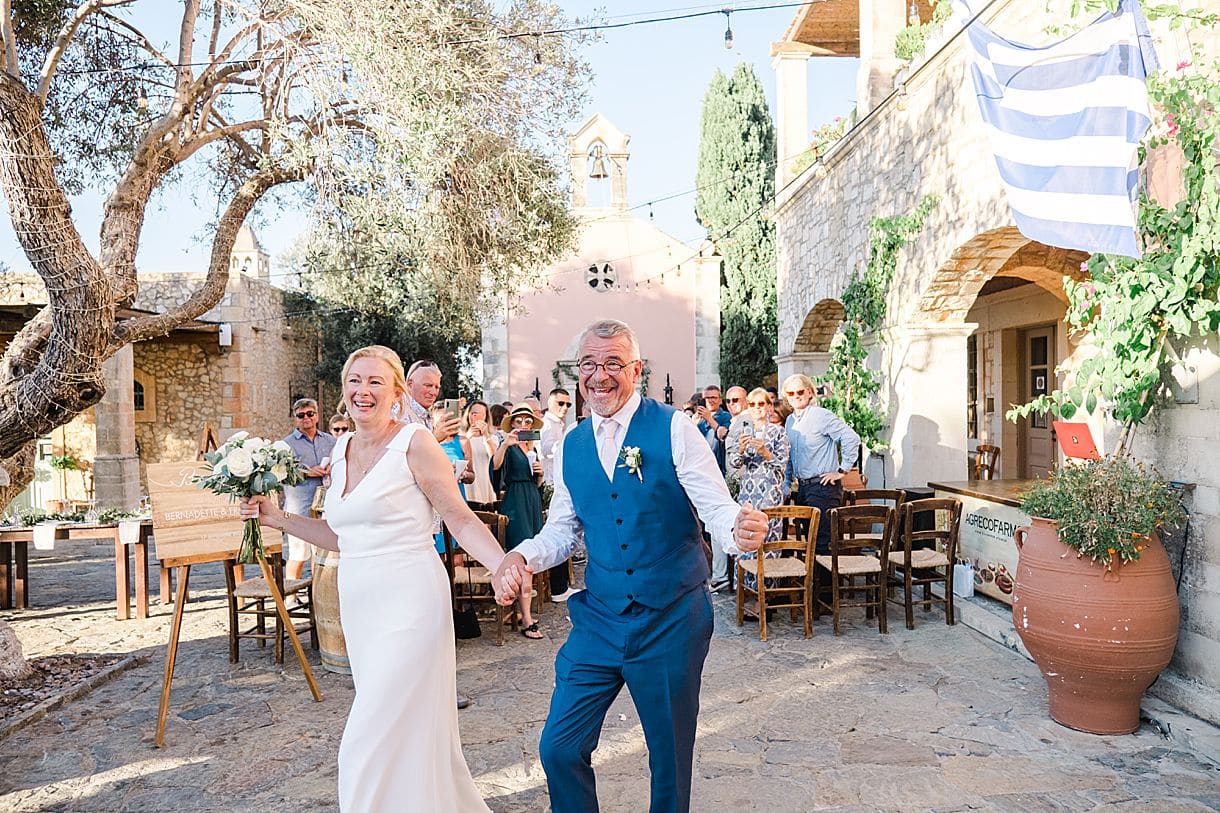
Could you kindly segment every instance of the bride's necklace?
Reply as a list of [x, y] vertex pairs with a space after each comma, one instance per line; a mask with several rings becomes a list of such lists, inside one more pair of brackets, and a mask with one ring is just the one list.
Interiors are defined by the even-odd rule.
[[392, 423], [388, 429], [382, 432], [371, 442], [366, 449], [357, 444], [359, 435], [353, 435], [352, 451], [356, 453], [353, 461], [360, 472], [362, 477], [366, 476], [371, 469], [378, 461], [384, 452], [385, 442], [396, 428]]

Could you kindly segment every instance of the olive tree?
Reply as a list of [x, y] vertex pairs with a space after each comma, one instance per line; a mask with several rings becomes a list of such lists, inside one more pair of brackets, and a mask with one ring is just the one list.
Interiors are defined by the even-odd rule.
[[[0, 0], [0, 185], [24, 256], [46, 285], [49, 304], [26, 323], [0, 358], [0, 461], [12, 474], [8, 497], [31, 476], [19, 455], [30, 443], [100, 400], [105, 391], [101, 363], [126, 344], [162, 335], [216, 306], [226, 287], [230, 252], [238, 229], [261, 199], [278, 188], [301, 195], [302, 210], [330, 230], [393, 231], [410, 242], [418, 274], [444, 279], [456, 292], [509, 287], [563, 244], [572, 227], [558, 183], [559, 163], [548, 150], [579, 106], [585, 72], [570, 38], [516, 34], [564, 27], [552, 5], [534, 0], [494, 4], [480, 0], [187, 0], [172, 5], [160, 0]], [[205, 279], [185, 302], [164, 312], [118, 320], [117, 310], [132, 303], [140, 287], [135, 260], [147, 206], [158, 191], [175, 182], [204, 186], [220, 200]], [[106, 194], [97, 253], [89, 251], [73, 219], [70, 196], [90, 185]], [[174, 40], [162, 47], [156, 31], [173, 29]]]

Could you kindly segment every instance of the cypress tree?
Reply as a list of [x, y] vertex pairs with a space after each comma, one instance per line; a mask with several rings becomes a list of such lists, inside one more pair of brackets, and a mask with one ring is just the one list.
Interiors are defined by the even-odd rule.
[[761, 83], [749, 65], [741, 63], [728, 79], [717, 69], [704, 98], [697, 172], [696, 217], [723, 259], [721, 275], [721, 302], [720, 371], [722, 386], [740, 385], [750, 389], [775, 372], [774, 356], [777, 348], [774, 224], [763, 215], [773, 197], [776, 144], [774, 127]]

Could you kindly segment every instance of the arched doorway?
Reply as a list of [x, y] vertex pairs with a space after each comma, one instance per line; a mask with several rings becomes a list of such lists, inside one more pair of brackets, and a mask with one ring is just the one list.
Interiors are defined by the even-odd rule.
[[790, 375], [800, 373], [816, 378], [825, 372], [829, 361], [829, 350], [835, 334], [844, 317], [844, 306], [837, 300], [828, 298], [819, 301], [808, 312], [794, 341], [790, 352], [776, 357], [779, 384]]
[[1024, 238], [1013, 226], [981, 233], [955, 251], [924, 288], [912, 321], [962, 327], [958, 335], [965, 344], [964, 353], [941, 353], [928, 356], [932, 378], [965, 393], [960, 426], [939, 426], [940, 435], [972, 452], [981, 442], [1001, 448], [999, 476], [1011, 479], [1042, 477], [1055, 465], [1057, 455], [1051, 422], [1043, 415], [1012, 423], [1003, 417], [1008, 408], [1055, 389], [1062, 379], [1055, 369], [1059, 364], [1072, 362], [1076, 348], [1062, 323], [1067, 303], [1063, 287], [1064, 276], [1079, 278], [1086, 253], [1047, 246]]

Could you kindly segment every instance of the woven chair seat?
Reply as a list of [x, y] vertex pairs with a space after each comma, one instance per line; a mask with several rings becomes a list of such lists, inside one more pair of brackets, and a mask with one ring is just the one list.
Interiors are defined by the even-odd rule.
[[[856, 575], [874, 573], [878, 573], [882, 570], [880, 562], [876, 557], [860, 555], [844, 555], [838, 557], [838, 573], [842, 575]], [[815, 562], [828, 570], [832, 570], [832, 555], [816, 555]]]
[[[235, 586], [233, 593], [237, 597], [251, 599], [270, 598], [271, 594], [265, 579], [260, 577], [245, 580]], [[312, 586], [312, 577], [304, 579], [286, 579], [284, 585], [283, 594], [286, 595], [294, 593]]]
[[480, 566], [465, 566], [459, 565], [454, 567], [454, 584], [458, 586], [469, 584], [474, 584], [487, 585], [492, 583], [492, 574], [487, 568]]
[[[784, 557], [782, 558], [767, 558], [765, 565], [765, 578], [803, 578], [806, 573], [806, 565], [804, 560], [796, 557]], [[758, 576], [758, 559], [738, 559], [743, 570], [755, 576]]]
[[[949, 566], [949, 561], [946, 555], [940, 551], [929, 549], [920, 549], [911, 551], [911, 568], [931, 568]], [[903, 552], [890, 552], [888, 561], [897, 565], [904, 565], [905, 557]]]

